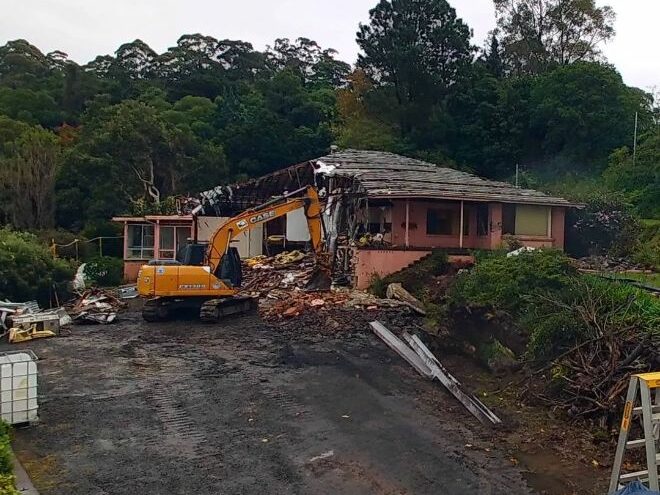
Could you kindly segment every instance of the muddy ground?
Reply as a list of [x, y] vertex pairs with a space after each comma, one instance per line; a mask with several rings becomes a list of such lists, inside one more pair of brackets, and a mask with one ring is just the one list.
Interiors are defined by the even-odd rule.
[[[424, 380], [367, 330], [324, 335], [303, 322], [276, 329], [255, 317], [241, 317], [230, 323], [206, 326], [193, 320], [153, 324], [142, 323], [138, 313], [125, 313], [117, 324], [105, 326], [73, 326], [71, 336], [25, 343], [40, 356], [40, 424], [15, 431], [14, 448], [42, 495], [71, 494], [375, 494], [427, 494], [450, 493], [500, 494], [549, 493], [589, 493], [595, 479], [608, 477], [606, 472], [584, 466], [566, 475], [551, 445], [539, 445], [533, 432], [520, 432], [515, 405], [498, 409], [510, 425], [504, 432], [494, 432], [480, 425], [438, 385]], [[373, 316], [395, 327], [397, 318], [375, 312]]]

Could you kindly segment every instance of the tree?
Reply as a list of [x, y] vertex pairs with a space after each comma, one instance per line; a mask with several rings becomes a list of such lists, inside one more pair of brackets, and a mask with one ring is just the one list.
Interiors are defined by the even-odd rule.
[[274, 45], [266, 48], [266, 62], [273, 72], [280, 72], [284, 70], [291, 70], [299, 74], [303, 81], [323, 85], [338, 87], [344, 84], [347, 76], [350, 71], [350, 65], [335, 59], [337, 52], [332, 49], [322, 49], [315, 41], [301, 37], [292, 42], [287, 38], [276, 39]]
[[611, 67], [589, 62], [581, 62], [566, 66], [560, 67], [535, 80], [530, 99], [530, 119], [531, 131], [539, 141], [545, 160], [552, 157], [557, 161], [562, 161], [565, 166], [585, 170], [594, 169], [602, 171], [611, 152], [630, 140], [633, 134], [635, 112], [639, 112], [642, 125], [646, 126], [651, 117], [650, 98], [645, 93], [627, 87], [618, 72]]
[[373, 89], [373, 83], [363, 69], [358, 68], [349, 75], [347, 85], [337, 91], [337, 107], [341, 123], [337, 139], [338, 144], [343, 148], [366, 149], [371, 150], [396, 151], [398, 147], [397, 134], [391, 125], [371, 113], [367, 106], [367, 96]]
[[34, 88], [42, 79], [48, 75], [49, 67], [49, 62], [45, 55], [36, 47], [25, 40], [21, 39], [12, 41], [0, 47], [0, 84], [14, 89], [21, 87], [25, 88], [30, 87]]
[[497, 24], [501, 32], [506, 64], [516, 74], [541, 74], [556, 65], [565, 65], [580, 61], [594, 61], [600, 57], [600, 45], [614, 36], [614, 12], [609, 6], [597, 7], [594, 0], [495, 0]]
[[484, 55], [484, 62], [487, 69], [494, 77], [499, 78], [503, 77], [504, 73], [504, 64], [502, 59], [502, 55], [499, 42], [496, 34], [492, 32], [491, 36], [490, 45], [488, 50]]
[[431, 106], [455, 84], [464, 70], [469, 66], [473, 50], [469, 43], [471, 31], [445, 0], [381, 0], [375, 8], [370, 11], [370, 22], [366, 25], [361, 25], [356, 37], [362, 52], [359, 56], [358, 63], [376, 83], [394, 86], [397, 101], [401, 108], [400, 119], [402, 130], [406, 132], [428, 119], [431, 112]]
[[638, 144], [636, 156], [633, 164], [633, 154], [629, 147], [620, 148], [611, 154], [608, 167], [604, 173], [604, 178], [607, 185], [614, 191], [620, 190], [628, 201], [633, 205], [640, 216], [647, 218], [660, 218], [660, 128], [657, 127], [641, 137]]
[[12, 141], [6, 141], [0, 154], [0, 196], [2, 200], [0, 207], [0, 219], [18, 229], [36, 229], [53, 227], [55, 216], [55, 179], [60, 163], [60, 149], [56, 136], [42, 128], [23, 125], [0, 116], [0, 128], [5, 128], [4, 134], [8, 137], [13, 135]]
[[0, 229], [0, 300], [8, 299], [15, 301], [24, 301], [37, 299], [44, 308], [50, 303], [50, 296], [54, 287], [62, 295], [74, 273], [74, 269], [68, 262], [53, 257], [46, 246], [42, 243], [32, 234], [13, 231], [5, 227]]

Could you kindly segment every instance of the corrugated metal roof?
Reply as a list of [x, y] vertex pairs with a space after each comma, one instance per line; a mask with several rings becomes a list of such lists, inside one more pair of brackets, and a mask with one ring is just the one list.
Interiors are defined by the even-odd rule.
[[311, 161], [334, 166], [336, 175], [354, 177], [360, 182], [369, 197], [380, 198], [420, 198], [477, 201], [487, 201], [564, 206], [574, 206], [570, 201], [560, 197], [554, 197], [535, 190], [519, 188], [507, 183], [484, 179], [472, 174], [436, 165], [419, 160], [387, 152], [352, 150], [343, 150]]

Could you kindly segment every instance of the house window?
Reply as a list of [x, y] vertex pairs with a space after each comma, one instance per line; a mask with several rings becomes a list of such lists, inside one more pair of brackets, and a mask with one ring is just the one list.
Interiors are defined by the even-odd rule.
[[512, 235], [516, 234], [515, 228], [516, 224], [516, 205], [510, 204], [503, 204], [502, 211], [502, 234], [508, 235]]
[[481, 204], [481, 203], [477, 205], [477, 236], [485, 236], [489, 234], [489, 208], [488, 204]]
[[370, 205], [368, 213], [368, 232], [372, 234], [380, 234], [390, 233], [392, 229], [391, 210], [391, 206], [374, 206]]
[[159, 234], [159, 259], [175, 259], [178, 251], [186, 244], [187, 240], [190, 236], [191, 231], [190, 227], [174, 226], [161, 226]]
[[428, 235], [458, 235], [460, 219], [460, 214], [457, 210], [443, 209], [427, 209], [427, 227], [426, 231]]
[[548, 235], [548, 231], [550, 208], [545, 206], [503, 204], [502, 233], [510, 235], [544, 237]]
[[548, 236], [548, 221], [550, 208], [545, 206], [525, 205], [516, 205], [515, 230], [516, 235], [539, 236]]
[[154, 255], [154, 226], [150, 224], [129, 224], [128, 227], [127, 254], [127, 259], [153, 259]]

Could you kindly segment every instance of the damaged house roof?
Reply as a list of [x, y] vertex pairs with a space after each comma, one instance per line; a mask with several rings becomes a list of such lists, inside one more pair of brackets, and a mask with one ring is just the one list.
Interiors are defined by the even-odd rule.
[[387, 152], [355, 150], [340, 151], [279, 170], [265, 176], [229, 186], [220, 186], [201, 194], [205, 203], [216, 206], [232, 204], [235, 208], [252, 206], [284, 191], [312, 184], [321, 185], [317, 179], [319, 175], [334, 178], [333, 188], [340, 187], [357, 192], [372, 198], [390, 199], [401, 198], [436, 199], [533, 204], [557, 206], [576, 206], [564, 198], [551, 196], [535, 190], [519, 188], [507, 183], [485, 179], [472, 174]]
[[350, 176], [358, 179], [369, 197], [382, 198], [422, 198], [508, 202], [568, 206], [572, 204], [563, 198], [550, 196], [536, 190], [517, 188], [511, 184], [481, 178], [472, 174], [449, 168], [439, 166], [419, 160], [387, 152], [346, 150], [319, 158], [314, 161], [336, 167], [335, 174], [345, 176]]

